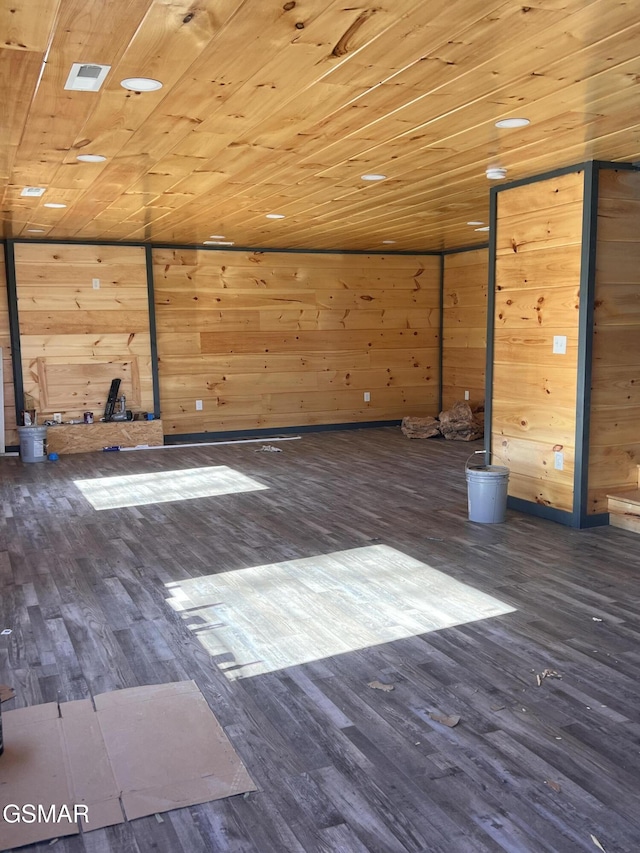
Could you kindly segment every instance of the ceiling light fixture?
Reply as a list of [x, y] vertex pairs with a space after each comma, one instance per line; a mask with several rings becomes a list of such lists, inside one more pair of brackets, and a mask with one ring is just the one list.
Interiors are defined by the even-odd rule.
[[503, 167], [495, 166], [491, 166], [486, 169], [486, 175], [487, 179], [492, 180], [501, 180], [505, 178], [507, 174], [507, 169]]
[[266, 218], [271, 219], [284, 219], [285, 215], [281, 214], [271, 213], [266, 215]]
[[360, 176], [362, 180], [367, 181], [380, 181], [386, 179], [387, 175], [379, 174], [371, 173], [373, 174], [365, 174]]
[[51, 208], [66, 208], [67, 206], [66, 204], [62, 203], [57, 203], [49, 202], [51, 203], [46, 203], [45, 202], [44, 207]]
[[519, 128], [527, 126], [530, 124], [530, 120], [526, 118], [504, 118], [506, 119], [501, 119], [495, 122], [495, 126], [498, 128], [503, 129]]
[[466, 224], [470, 226], [479, 226], [484, 225], [484, 222], [482, 221], [477, 221], [473, 220], [475, 221], [468, 221]]
[[45, 229], [30, 228], [26, 230], [30, 233], [45, 233]]
[[64, 87], [65, 90], [69, 90], [95, 92], [100, 89], [111, 67], [110, 65], [104, 65], [85, 63], [73, 63]]
[[477, 232], [487, 232], [490, 230], [490, 226], [485, 226], [483, 227], [475, 228], [474, 230]]
[[136, 92], [148, 92], [158, 90], [163, 86], [162, 82], [151, 78], [137, 77], [123, 79], [120, 85], [125, 89]]
[[214, 241], [208, 240], [210, 241], [205, 241], [204, 240], [203, 245], [230, 246], [234, 245], [234, 241]]
[[107, 161], [105, 156], [96, 154], [81, 154], [76, 157], [77, 161], [94, 163]]
[[394, 244], [397, 242], [394, 240], [382, 240], [383, 244]]
[[23, 197], [40, 197], [45, 193], [45, 188], [39, 187], [33, 187], [29, 186], [23, 188], [20, 195]]
[[224, 240], [226, 236], [222, 235], [210, 235], [210, 240]]

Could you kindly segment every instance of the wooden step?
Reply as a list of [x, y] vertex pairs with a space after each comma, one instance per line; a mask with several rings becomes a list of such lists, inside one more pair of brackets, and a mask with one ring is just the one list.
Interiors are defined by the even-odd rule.
[[635, 532], [640, 533], [640, 488], [608, 495], [607, 494], [609, 517], [610, 525]]

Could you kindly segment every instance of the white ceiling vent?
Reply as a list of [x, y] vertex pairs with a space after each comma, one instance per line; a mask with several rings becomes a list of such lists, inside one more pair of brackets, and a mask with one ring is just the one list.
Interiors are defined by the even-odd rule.
[[74, 63], [72, 67], [64, 87], [66, 90], [87, 91], [95, 92], [100, 89], [111, 67], [110, 65], [105, 65]]
[[45, 188], [39, 187], [33, 187], [29, 186], [23, 188], [21, 192], [21, 197], [40, 197], [45, 193]]

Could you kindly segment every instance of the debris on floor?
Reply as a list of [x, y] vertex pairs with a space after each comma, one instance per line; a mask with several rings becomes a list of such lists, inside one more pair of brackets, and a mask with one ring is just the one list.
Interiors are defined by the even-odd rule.
[[12, 629], [6, 628], [7, 629], [3, 629], [0, 633], [1, 636], [9, 635], [12, 633]]
[[460, 716], [454, 714], [450, 715], [444, 714], [437, 712], [430, 712], [429, 717], [433, 720], [451, 728], [456, 726], [460, 721]]
[[592, 621], [597, 622], [603, 622], [603, 619], [601, 618], [596, 617], [592, 617]]
[[441, 434], [445, 439], [470, 441], [482, 438], [484, 433], [484, 406], [480, 405], [473, 408], [467, 402], [459, 401], [454, 404], [451, 409], [440, 412], [438, 418], [428, 417], [415, 417], [407, 416], [402, 419], [401, 429], [404, 435], [409, 438], [429, 438]]
[[562, 675], [557, 672], [557, 671], [549, 669], [545, 669], [542, 673], [536, 674], [536, 678], [538, 686], [541, 686], [542, 681], [546, 678], [556, 678], [561, 679]]
[[0, 702], [7, 701], [15, 697], [15, 689], [8, 685], [0, 684]]
[[595, 846], [604, 853], [606, 853], [605, 849], [600, 842], [597, 837], [592, 834], [590, 835], [591, 839]]
[[282, 452], [282, 450], [272, 445], [263, 445], [262, 447], [256, 448], [254, 452]]
[[440, 428], [438, 420], [432, 417], [408, 417], [402, 418], [401, 430], [406, 437], [411, 438], [429, 438], [440, 434]]
[[373, 689], [381, 690], [385, 692], [389, 692], [395, 689], [393, 685], [383, 683], [377, 680], [373, 680], [375, 681], [369, 682], [367, 686]]
[[545, 780], [545, 784], [549, 786], [552, 790], [558, 793], [561, 792], [561, 788], [560, 784], [554, 781], [550, 780]]

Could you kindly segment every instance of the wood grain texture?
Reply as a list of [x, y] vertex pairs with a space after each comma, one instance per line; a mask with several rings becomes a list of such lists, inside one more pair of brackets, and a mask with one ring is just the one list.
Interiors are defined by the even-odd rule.
[[[492, 425], [493, 450], [508, 455], [511, 472], [510, 495], [567, 511], [573, 511], [573, 458], [576, 440], [577, 356], [582, 218], [583, 174], [577, 172], [499, 192], [498, 201], [495, 314], [493, 320], [495, 331]], [[567, 337], [567, 354], [553, 354], [553, 339], [556, 334]], [[564, 468], [558, 471], [554, 466], [554, 452], [564, 453]]]
[[4, 249], [4, 245], [0, 250], [0, 345], [2, 349], [2, 355], [4, 407], [5, 441], [5, 446], [15, 446], [19, 444], [16, 422], [16, 416], [14, 394], [13, 369], [11, 341], [9, 329], [9, 320]]
[[637, 429], [637, 419], [640, 413], [640, 307], [638, 303], [637, 265], [640, 249], [640, 175], [608, 169], [599, 172], [598, 229], [597, 233], [593, 352], [589, 473], [589, 513], [607, 512], [607, 491], [629, 489], [637, 484], [637, 464], [640, 457], [640, 436]]
[[[153, 403], [146, 267], [144, 249], [137, 247], [15, 244], [16, 272], [24, 391], [34, 398], [36, 409], [46, 417], [60, 411], [65, 420], [79, 418], [84, 410], [103, 411], [112, 378], [123, 379], [121, 392], [127, 396], [129, 407], [139, 411], [153, 411]], [[93, 279], [99, 279], [99, 289], [93, 287]]]
[[70, 425], [66, 424], [47, 428], [47, 443], [48, 451], [60, 454], [70, 454], [102, 451], [104, 447], [118, 446], [123, 447], [135, 447], [139, 445], [159, 446], [163, 445], [163, 429], [161, 420], [148, 421], [99, 423]]
[[[608, 853], [635, 853], [640, 832], [637, 804], [640, 602], [634, 587], [640, 565], [635, 534], [611, 527], [578, 531], [509, 510], [505, 524], [481, 525], [468, 522], [464, 460], [480, 443], [406, 440], [396, 428], [309, 434], [281, 445], [282, 454], [255, 453], [255, 445], [180, 448], [124, 454], [77, 454], [38, 466], [4, 459], [0, 496], [0, 622], [14, 630], [0, 642], [0, 682], [14, 685], [17, 697], [2, 709], [87, 698], [99, 692], [194, 678], [259, 788], [255, 793], [179, 810], [55, 842], [60, 853], [479, 853], [591, 853], [594, 834]], [[223, 467], [263, 484], [263, 490], [94, 511], [74, 481], [140, 475], [155, 483], [194, 468]], [[243, 678], [252, 635], [272, 669]], [[433, 714], [457, 714], [459, 725], [447, 729]], [[450, 607], [458, 608], [458, 624], [437, 624]], [[394, 687], [387, 693], [367, 686], [376, 680]], [[296, 655], [316, 650], [314, 659], [296, 663]], [[546, 668], [563, 676], [535, 681]], [[206, 596], [211, 591], [225, 591], [225, 600]]]
[[[31, 236], [33, 229], [52, 238], [128, 239], [198, 245], [216, 233], [244, 247], [379, 251], [390, 240], [395, 248], [413, 252], [465, 246], [481, 241], [466, 221], [489, 218], [486, 166], [500, 162], [516, 180], [594, 158], [634, 162], [640, 155], [634, 122], [639, 26], [633, 5], [621, 0], [565, 0], [529, 6], [497, 0], [383, 0], [370, 7], [346, 7], [335, 0], [251, 3], [227, 0], [196, 6], [186, 0], [111, 0], [107, 9], [100, 0], [21, 0], [1, 10], [0, 97], [8, 117], [0, 129], [0, 173], [4, 207], [3, 236]], [[112, 67], [99, 93], [70, 92], [63, 87], [72, 62], [103, 63]], [[143, 95], [123, 90], [120, 81], [137, 73], [159, 78], [164, 88]], [[495, 119], [525, 115], [532, 123], [520, 130], [496, 130]], [[46, 197], [30, 200], [19, 195], [26, 184], [46, 187]], [[78, 163], [80, 152], [103, 154], [104, 163]], [[387, 175], [379, 185], [367, 184], [360, 176], [372, 172]], [[571, 188], [559, 187], [557, 199], [570, 205]], [[65, 210], [45, 208], [46, 199], [68, 204]], [[287, 215], [283, 222], [264, 219], [270, 211]], [[546, 204], [543, 191], [527, 210]]]
[[443, 408], [450, 408], [457, 400], [464, 400], [467, 390], [472, 405], [484, 404], [486, 348], [488, 266], [488, 249], [474, 251], [444, 256], [443, 330], [443, 378], [442, 382]]
[[[435, 257], [382, 256], [153, 250], [161, 398], [166, 434], [263, 427], [398, 419], [407, 414], [436, 415], [438, 392], [439, 259]], [[195, 399], [203, 400], [203, 412], [195, 412]], [[364, 403], [364, 391], [371, 393], [371, 401]]]

